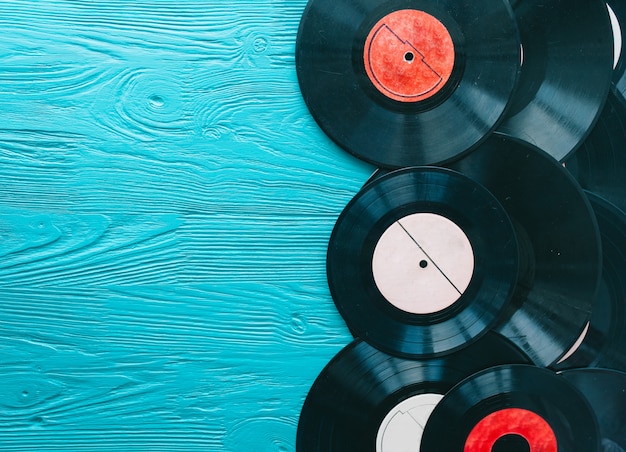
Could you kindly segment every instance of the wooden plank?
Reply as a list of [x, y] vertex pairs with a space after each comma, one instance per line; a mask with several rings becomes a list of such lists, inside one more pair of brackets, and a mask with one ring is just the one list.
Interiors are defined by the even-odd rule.
[[0, 1], [0, 103], [2, 110], [0, 141], [0, 449], [17, 451], [170, 450], [294, 451], [299, 410], [310, 385], [328, 360], [351, 339], [330, 297], [325, 277], [325, 251], [336, 217], [374, 169], [340, 150], [317, 128], [300, 95], [294, 65], [295, 37], [305, 0], [197, 2], [145, 1]]

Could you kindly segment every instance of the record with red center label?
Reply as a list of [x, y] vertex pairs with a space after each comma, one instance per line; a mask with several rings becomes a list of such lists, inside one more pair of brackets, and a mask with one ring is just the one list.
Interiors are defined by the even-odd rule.
[[499, 364], [529, 364], [529, 360], [519, 349], [497, 334], [489, 331], [485, 336], [462, 350], [442, 357], [412, 360], [391, 356], [358, 339], [340, 351], [322, 371], [312, 386], [302, 408], [297, 433], [296, 449], [300, 452], [342, 452], [347, 451], [376, 452], [419, 451], [422, 431], [431, 412], [447, 391], [462, 380], [479, 371]]
[[296, 68], [303, 97], [312, 115], [322, 129], [339, 145], [360, 159], [388, 168], [435, 164], [451, 160], [475, 147], [498, 123], [516, 86], [520, 63], [520, 46], [516, 22], [507, 0], [390, 0], [384, 1], [358, 0], [310, 0], [302, 16], [296, 44]]
[[448, 82], [454, 67], [454, 45], [452, 39], [445, 26], [434, 17], [423, 11], [407, 9], [393, 12], [383, 17], [372, 29], [365, 42], [364, 55], [365, 70], [370, 80], [381, 93], [392, 99], [402, 102], [415, 102], [433, 97]]
[[516, 287], [518, 272], [518, 248], [513, 226], [502, 207], [494, 196], [477, 183], [454, 171], [433, 167], [414, 167], [394, 171], [370, 183], [352, 199], [339, 217], [330, 239], [327, 257], [327, 271], [330, 290], [337, 307], [353, 334], [386, 352], [405, 357], [429, 357], [441, 355], [463, 347], [478, 338], [501, 320]]
[[[495, 329], [516, 344], [529, 355], [537, 365], [551, 366], [567, 353], [587, 326], [599, 287], [602, 267], [600, 235], [595, 215], [587, 197], [577, 182], [560, 163], [538, 148], [495, 133], [478, 148], [449, 166], [487, 188], [501, 203], [514, 225], [520, 249], [520, 276], [517, 288], [504, 320]], [[366, 186], [376, 185], [375, 181]]]
[[525, 365], [503, 365], [481, 371], [467, 378], [450, 390], [434, 408], [423, 431], [420, 452], [601, 452], [598, 422], [594, 412], [584, 396], [564, 378], [547, 369]]
[[543, 150], [558, 160], [563, 160], [575, 150], [588, 134], [600, 113], [608, 94], [613, 74], [613, 34], [606, 3], [601, 0], [549, 0], [541, 1], [517, 0], [511, 2], [519, 27], [523, 57], [519, 83], [505, 116], [497, 130], [509, 136], [523, 140]]

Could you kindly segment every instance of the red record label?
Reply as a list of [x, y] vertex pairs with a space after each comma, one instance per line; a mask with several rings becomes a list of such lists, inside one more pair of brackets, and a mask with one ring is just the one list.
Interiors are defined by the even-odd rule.
[[435, 17], [422, 11], [406, 9], [393, 12], [385, 16], [372, 28], [365, 42], [364, 57], [366, 73], [373, 84], [383, 94], [392, 99], [403, 102], [415, 102], [427, 99], [439, 92], [450, 78], [454, 65], [455, 55], [454, 44], [446, 27]]
[[494, 445], [499, 439], [507, 435], [517, 435], [523, 437], [528, 443], [531, 452], [557, 452], [558, 447], [556, 437], [550, 425], [540, 416], [528, 410], [515, 408], [510, 408], [497, 411], [485, 417], [472, 429], [465, 443], [464, 452], [491, 452]]

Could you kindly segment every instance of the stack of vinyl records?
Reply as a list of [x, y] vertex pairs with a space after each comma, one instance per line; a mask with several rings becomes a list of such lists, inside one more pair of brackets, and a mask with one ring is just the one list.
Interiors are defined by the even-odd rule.
[[622, 58], [620, 23], [626, 25], [626, 5], [596, 0], [310, 0], [302, 16], [296, 44], [296, 66], [302, 95], [316, 123], [341, 149], [379, 168], [343, 210], [330, 236], [326, 265], [331, 296], [354, 338], [321, 372], [302, 406], [297, 435], [298, 451], [579, 452], [626, 451], [626, 64]]

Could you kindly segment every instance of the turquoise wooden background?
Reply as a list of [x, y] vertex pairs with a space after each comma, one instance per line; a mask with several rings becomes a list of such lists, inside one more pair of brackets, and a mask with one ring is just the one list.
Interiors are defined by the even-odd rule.
[[325, 247], [337, 216], [374, 169], [341, 151], [317, 128], [300, 95], [294, 64], [295, 38], [306, 0], [150, 1], [0, 1], [0, 256], [0, 451], [164, 450], [293, 451], [300, 408], [312, 382], [330, 358], [351, 339], [330, 298], [325, 275]]

